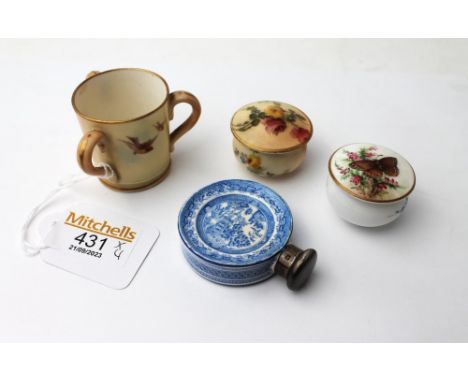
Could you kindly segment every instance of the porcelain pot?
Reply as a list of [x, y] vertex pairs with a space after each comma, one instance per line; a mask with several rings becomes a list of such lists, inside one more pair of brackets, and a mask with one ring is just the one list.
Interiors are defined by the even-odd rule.
[[367, 227], [381, 226], [389, 223], [400, 217], [408, 202], [409, 196], [414, 189], [416, 180], [414, 171], [409, 162], [397, 153], [381, 145], [363, 143], [346, 145], [340, 148], [331, 155], [328, 166], [329, 170], [327, 182], [327, 192], [329, 201], [338, 215], [345, 220], [356, 225]]
[[296, 170], [304, 160], [308, 142], [312, 136], [313, 130], [312, 123], [305, 113], [293, 106], [285, 103], [274, 101], [258, 101], [241, 107], [233, 116], [231, 122], [231, 131], [233, 135], [233, 147], [234, 153], [243, 166], [255, 174], [268, 177], [286, 174]]

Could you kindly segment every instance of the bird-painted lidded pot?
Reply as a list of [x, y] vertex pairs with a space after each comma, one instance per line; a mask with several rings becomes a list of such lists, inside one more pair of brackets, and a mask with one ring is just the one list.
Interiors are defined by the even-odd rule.
[[231, 131], [233, 135], [233, 147], [235, 155], [244, 166], [253, 173], [266, 177], [287, 174], [298, 168], [305, 158], [307, 144], [312, 136], [313, 130], [312, 123], [305, 113], [293, 106], [285, 103], [273, 101], [258, 101], [241, 107], [233, 116], [231, 122]]
[[397, 153], [381, 145], [362, 143], [347, 145], [336, 150], [329, 159], [329, 172], [327, 186], [328, 197], [331, 204], [339, 216], [345, 220], [354, 224], [367, 227], [374, 227], [384, 225], [393, 221], [399, 217], [407, 205], [409, 196], [415, 187], [415, 172], [407, 160]]
[[211, 281], [222, 284], [235, 286], [248, 285], [264, 281], [276, 273], [286, 278], [288, 287], [293, 290], [301, 288], [309, 277], [316, 263], [317, 255], [314, 249], [302, 250], [288, 243], [293, 227], [292, 215], [285, 201], [277, 194], [266, 186], [252, 181], [234, 179], [217, 182], [207, 186], [193, 194], [183, 206], [179, 214], [178, 227], [181, 239], [183, 253], [187, 261], [198, 274]]

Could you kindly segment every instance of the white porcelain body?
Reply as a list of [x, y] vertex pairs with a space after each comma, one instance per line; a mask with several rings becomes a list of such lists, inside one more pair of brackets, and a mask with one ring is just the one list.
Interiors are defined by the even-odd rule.
[[272, 177], [287, 174], [297, 169], [301, 165], [305, 158], [307, 147], [306, 143], [295, 150], [277, 153], [265, 153], [256, 151], [249, 148], [233, 137], [233, 148], [236, 158], [250, 171], [258, 175], [266, 177]]
[[402, 199], [394, 202], [380, 203], [376, 203], [365, 201], [350, 195], [340, 188], [328, 174], [327, 185], [327, 192], [329, 201], [336, 212], [341, 218], [349, 222], [360, 226], [369, 227], [375, 227], [387, 224], [398, 218], [404, 210], [408, 201], [408, 197]]

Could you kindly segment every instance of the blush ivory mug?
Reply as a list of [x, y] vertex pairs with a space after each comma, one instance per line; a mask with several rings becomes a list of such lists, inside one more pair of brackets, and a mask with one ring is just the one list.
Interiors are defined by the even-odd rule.
[[[145, 189], [158, 184], [167, 176], [170, 166], [170, 155], [176, 141], [196, 124], [201, 112], [201, 106], [196, 97], [190, 93], [183, 91], [170, 92], [166, 81], [159, 75], [148, 70], [129, 68], [123, 68], [99, 72], [90, 72], [87, 77], [75, 90], [72, 96], [72, 104], [78, 118], [83, 134], [77, 149], [78, 164], [85, 173], [99, 177], [101, 182], [113, 189], [123, 191], [133, 191]], [[174, 106], [180, 103], [188, 103], [192, 108], [191, 114], [175, 131], [169, 132], [169, 121], [173, 119]], [[107, 176], [109, 165], [112, 169], [112, 177]]]

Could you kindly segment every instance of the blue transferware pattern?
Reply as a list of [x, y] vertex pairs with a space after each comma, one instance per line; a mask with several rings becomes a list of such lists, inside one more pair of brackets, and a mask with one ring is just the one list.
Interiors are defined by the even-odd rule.
[[[183, 206], [179, 215], [179, 232], [185, 248], [184, 253], [187, 259], [197, 272], [210, 279], [218, 278], [217, 282], [232, 284], [237, 284], [232, 280], [238, 278], [244, 279], [239, 284], [261, 281], [257, 275], [247, 273], [255, 273], [255, 269], [248, 267], [258, 263], [265, 262], [262, 266], [269, 269], [268, 276], [263, 269], [260, 276], [266, 278], [272, 275], [272, 259], [287, 243], [292, 231], [292, 217], [288, 206], [280, 196], [270, 189], [256, 182], [244, 180], [224, 180], [205, 187], [194, 194]], [[222, 269], [218, 266], [234, 266], [238, 269]], [[211, 278], [206, 274], [210, 272]], [[211, 266], [209, 270], [204, 269]], [[244, 273], [243, 277], [238, 275]]]
[[188, 262], [199, 275], [213, 282], [226, 285], [237, 286], [241, 286], [253, 284], [263, 281], [274, 275], [274, 266], [276, 262], [276, 256], [260, 263], [244, 267], [222, 266], [204, 260], [190, 251], [183, 245], [182, 246], [183, 254]]
[[241, 194], [229, 194], [220, 196], [214, 200], [209, 201], [199, 212], [197, 222], [197, 230], [203, 241], [218, 250], [228, 251], [237, 254], [255, 250], [264, 244], [271, 235], [273, 229], [273, 225], [268, 223], [274, 221], [271, 211], [266, 207], [264, 203]]

